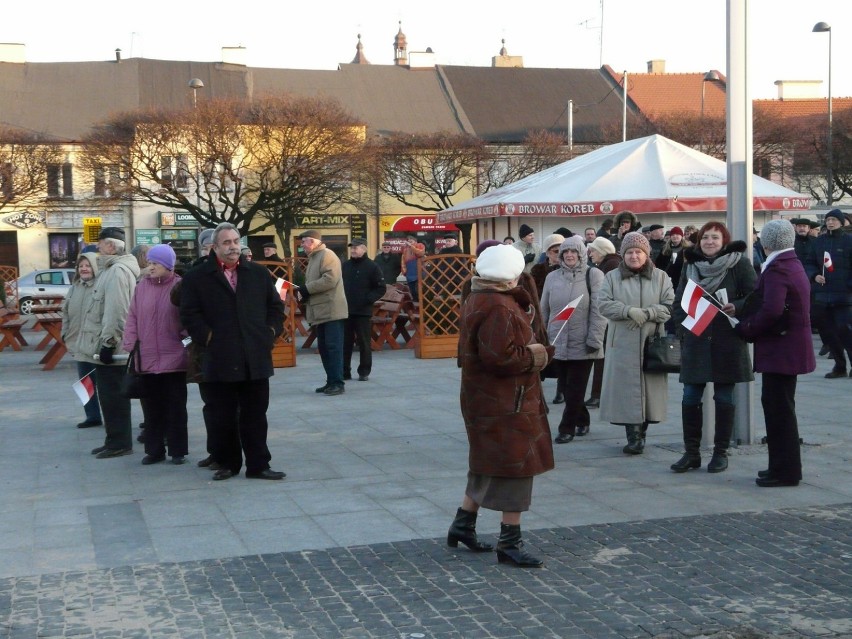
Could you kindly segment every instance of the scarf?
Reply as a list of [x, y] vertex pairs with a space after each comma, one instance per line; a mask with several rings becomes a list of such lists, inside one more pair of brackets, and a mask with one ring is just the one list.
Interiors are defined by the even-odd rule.
[[726, 275], [728, 270], [736, 266], [743, 256], [741, 252], [732, 252], [717, 257], [708, 262], [706, 257], [702, 261], [688, 262], [686, 266], [686, 274], [689, 279], [694, 281], [709, 293], [715, 293], [719, 287]]

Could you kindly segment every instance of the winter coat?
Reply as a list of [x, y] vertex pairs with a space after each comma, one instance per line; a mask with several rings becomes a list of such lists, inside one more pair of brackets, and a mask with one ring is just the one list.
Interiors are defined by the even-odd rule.
[[306, 302], [306, 320], [313, 325], [347, 318], [349, 314], [342, 278], [342, 268], [341, 263], [337, 255], [321, 243], [317, 248], [310, 253], [305, 273], [305, 286], [309, 292], [309, 296]]
[[[770, 255], [770, 260], [758, 278], [756, 291], [762, 295], [763, 303], [759, 311], [738, 324], [736, 329], [739, 334], [754, 341], [754, 368], [755, 372], [791, 375], [805, 374], [814, 371], [816, 366], [811, 334], [810, 313], [810, 284], [802, 266], [793, 249]], [[786, 304], [788, 310], [788, 330], [783, 336], [766, 332], [781, 315]]]
[[[606, 342], [606, 354], [602, 390], [600, 419], [619, 424], [639, 424], [645, 422], [659, 422], [665, 420], [667, 412], [667, 375], [663, 373], [644, 373], [643, 368], [644, 347], [647, 339], [670, 318], [674, 294], [670, 279], [663, 271], [655, 268], [649, 259], [640, 273], [633, 273], [623, 263], [606, 275], [600, 294], [600, 311], [609, 321]], [[631, 329], [631, 322], [627, 312], [631, 306], [648, 310], [651, 319], [637, 329]]]
[[386, 284], [394, 284], [399, 276], [401, 271], [401, 255], [397, 253], [387, 253], [379, 252], [375, 257], [373, 261], [381, 268]]
[[529, 274], [541, 252], [539, 245], [535, 243], [530, 244], [522, 240], [517, 240], [513, 245], [513, 247], [520, 251], [524, 255], [525, 265], [524, 272]]
[[[607, 320], [601, 315], [599, 305], [600, 290], [605, 276], [599, 269], [590, 269], [587, 265], [586, 246], [577, 235], [564, 240], [560, 248], [560, 266], [547, 276], [541, 300], [541, 307], [550, 342], [556, 348], [554, 357], [559, 360], [570, 361], [589, 359], [599, 359], [603, 357], [603, 343]], [[567, 304], [582, 295], [580, 302], [567, 322], [552, 320]], [[580, 254], [577, 266], [570, 268], [562, 261], [563, 253], [570, 248]]]
[[83, 281], [77, 275], [66, 295], [62, 308], [63, 319], [62, 324], [62, 340], [72, 357], [79, 361], [94, 361], [84, 355], [77, 356], [81, 348], [80, 341], [84, 319], [91, 304], [98, 272], [97, 254], [90, 253], [85, 256], [91, 265], [93, 272], [93, 278], [88, 281]]
[[655, 260], [655, 266], [665, 271], [669, 276], [675, 289], [679, 286], [681, 274], [684, 262], [684, 258], [683, 254], [685, 249], [689, 248], [684, 239], [678, 247], [672, 247], [669, 239], [662, 251]]
[[459, 362], [462, 370], [460, 396], [461, 407], [470, 447], [469, 466], [472, 473], [498, 477], [530, 477], [554, 468], [551, 436], [538, 372], [547, 365], [548, 357], [544, 346], [535, 342], [528, 312], [532, 300], [527, 292], [517, 287], [508, 291], [493, 290], [478, 277], [474, 277], [471, 294], [466, 299], [461, 309]]
[[181, 340], [187, 335], [180, 322], [179, 309], [172, 301], [172, 290], [181, 280], [181, 276], [172, 273], [162, 278], [143, 277], [137, 285], [131, 302], [123, 339], [123, 348], [129, 352], [139, 340], [139, 360], [137, 364], [142, 372], [160, 374], [187, 370], [187, 352]]
[[806, 263], [813, 239], [809, 235], [801, 236], [797, 234], [795, 238], [794, 247], [796, 256], [803, 265]]
[[241, 256], [237, 268], [237, 285], [235, 291], [226, 278], [215, 255], [193, 268], [184, 275], [181, 288], [180, 313], [181, 321], [196, 345], [202, 347], [201, 366], [203, 381], [228, 383], [269, 378], [273, 375], [272, 357], [271, 353], [275, 339], [283, 332], [284, 306], [267, 269], [261, 265], [252, 263]]
[[548, 274], [555, 270], [559, 269], [559, 265], [551, 265], [548, 261], [544, 263], [538, 263], [533, 266], [530, 272], [530, 275], [535, 282], [539, 296], [543, 293], [545, 281]]
[[[129, 254], [121, 255], [98, 255], [97, 273], [90, 303], [83, 319], [76, 358], [80, 361], [103, 364], [94, 358], [103, 347], [115, 348], [115, 353], [120, 353], [127, 314], [140, 271], [136, 258]], [[112, 366], [125, 366], [126, 362], [118, 359], [113, 360]]]
[[[672, 314], [682, 341], [682, 364], [679, 381], [684, 384], [700, 384], [712, 382], [727, 384], [752, 381], [753, 377], [747, 343], [736, 333], [727, 316], [720, 311], [699, 337], [681, 326], [687, 314], [681, 307], [681, 301], [690, 272], [689, 265], [714, 261], [706, 259], [696, 246], [685, 251], [686, 264], [676, 296]], [[716, 290], [705, 290], [712, 295], [724, 288], [727, 292], [728, 302], [733, 303], [737, 313], [742, 309], [745, 299], [754, 289], [756, 275], [753, 267], [744, 256], [729, 270]], [[733, 241], [723, 248], [718, 257], [733, 253], [742, 253], [746, 248], [745, 242]]]
[[604, 275], [613, 270], [617, 268], [621, 262], [621, 257], [617, 254], [611, 254], [604, 256], [601, 262], [597, 267], [601, 270]]
[[620, 252], [621, 242], [624, 234], [620, 234], [619, 232], [621, 224], [626, 221], [630, 221], [631, 225], [629, 230], [626, 232], [638, 231], [642, 228], [636, 215], [630, 211], [623, 211], [615, 216], [613, 227], [613, 234], [608, 237], [615, 247], [617, 252]]
[[[844, 232], [844, 226], [817, 237], [811, 242], [805, 267], [808, 278], [812, 283], [817, 275], [823, 274], [826, 280], [825, 285], [813, 284], [814, 300], [817, 304], [833, 304], [852, 305], [852, 234]], [[825, 251], [830, 254], [834, 270], [823, 269], [823, 262]]]
[[416, 242], [412, 245], [406, 245], [403, 250], [401, 259], [402, 269], [402, 273], [405, 277], [406, 281], [411, 282], [417, 281], [418, 277], [417, 268], [417, 263], [418, 259], [424, 256], [426, 251], [425, 245], [421, 243]]
[[378, 301], [386, 293], [387, 289], [381, 269], [374, 262], [365, 256], [361, 258], [351, 258], [342, 264], [342, 277], [349, 316], [372, 316], [374, 302]]

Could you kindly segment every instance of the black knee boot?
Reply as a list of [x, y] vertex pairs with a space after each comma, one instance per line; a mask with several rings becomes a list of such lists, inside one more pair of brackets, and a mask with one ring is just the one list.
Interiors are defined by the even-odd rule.
[[523, 542], [521, 538], [521, 532], [520, 525], [512, 525], [501, 523], [501, 530], [497, 548], [498, 563], [510, 563], [522, 567], [539, 567], [543, 566], [543, 561], [529, 554], [523, 550]]
[[447, 545], [455, 548], [461, 542], [474, 552], [489, 552], [494, 550], [493, 546], [479, 541], [475, 529], [477, 516], [477, 512], [469, 512], [459, 507], [455, 518], [448, 532], [447, 541]]
[[642, 453], [643, 449], [643, 445], [641, 442], [641, 430], [642, 424], [626, 424], [625, 428], [627, 440], [627, 444], [623, 447], [622, 451], [626, 454], [637, 455]]
[[733, 426], [735, 411], [735, 406], [731, 404], [715, 402], [716, 416], [714, 446], [713, 454], [706, 470], [710, 473], [717, 473], [726, 470], [728, 466], [728, 462], [727, 455], [733, 430]]
[[677, 473], [682, 473], [692, 469], [697, 469], [701, 467], [700, 447], [702, 434], [703, 420], [703, 404], [691, 405], [682, 404], [683, 434], [685, 453], [679, 461], [671, 465], [671, 470]]

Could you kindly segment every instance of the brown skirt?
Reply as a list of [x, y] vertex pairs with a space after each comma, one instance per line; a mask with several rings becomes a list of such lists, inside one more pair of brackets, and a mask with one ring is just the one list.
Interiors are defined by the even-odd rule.
[[521, 512], [528, 511], [530, 507], [533, 483], [533, 477], [510, 478], [502, 477], [495, 477], [468, 472], [468, 480], [465, 494], [476, 503], [486, 509], [505, 512]]

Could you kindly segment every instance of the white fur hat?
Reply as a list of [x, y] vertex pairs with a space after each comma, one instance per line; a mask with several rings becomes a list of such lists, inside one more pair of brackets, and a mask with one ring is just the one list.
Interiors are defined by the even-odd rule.
[[485, 279], [500, 282], [508, 282], [518, 278], [525, 268], [524, 255], [512, 246], [502, 244], [486, 248], [476, 260], [475, 268], [478, 275]]

